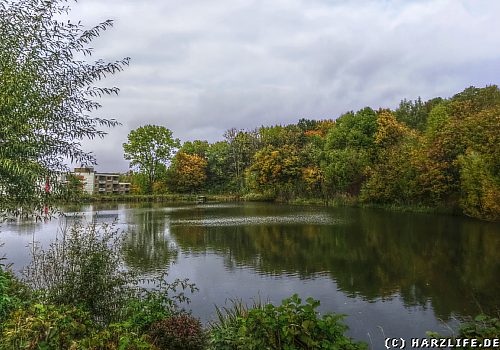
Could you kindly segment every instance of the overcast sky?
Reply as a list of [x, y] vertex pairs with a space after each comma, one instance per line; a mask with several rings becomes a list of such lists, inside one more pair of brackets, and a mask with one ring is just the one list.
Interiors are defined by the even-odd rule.
[[122, 144], [130, 130], [145, 124], [154, 124], [166, 126], [182, 141], [198, 139], [219, 140], [225, 130], [232, 127], [250, 129], [263, 125], [292, 123], [303, 117], [312, 119], [333, 118], [346, 111], [359, 109], [365, 106], [395, 108], [401, 99], [448, 97], [471, 85], [480, 87], [490, 84], [500, 84], [500, 0], [352, 0], [109, 0], [81, 0], [72, 6], [71, 17], [82, 21], [87, 27], [112, 18], [116, 25], [93, 42], [94, 57], [109, 60], [131, 57], [131, 64], [125, 71], [105, 80], [102, 85], [120, 87], [120, 97], [104, 98], [99, 116], [114, 118], [121, 122], [122, 126], [114, 128], [103, 141], [84, 142], [85, 149], [96, 154], [100, 171], [126, 171], [129, 165], [123, 158]]

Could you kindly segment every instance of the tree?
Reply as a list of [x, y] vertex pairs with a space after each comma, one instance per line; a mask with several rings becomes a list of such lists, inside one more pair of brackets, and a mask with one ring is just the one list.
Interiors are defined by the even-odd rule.
[[207, 150], [209, 149], [210, 144], [205, 140], [195, 140], [193, 141], [186, 141], [179, 150], [179, 152], [183, 152], [189, 154], [197, 155], [201, 157], [206, 157]]
[[129, 167], [134, 168], [146, 175], [148, 180], [148, 192], [152, 193], [152, 186], [155, 181], [159, 179], [160, 173], [164, 172], [175, 151], [180, 145], [180, 140], [172, 138], [172, 132], [168, 129], [162, 126], [150, 125], [145, 125], [129, 132], [128, 139], [128, 143], [123, 143], [124, 154], [124, 158], [131, 161]]
[[54, 192], [60, 187], [57, 172], [66, 171], [65, 159], [86, 165], [95, 164], [95, 157], [90, 153], [82, 150], [80, 140], [87, 138], [103, 137], [106, 133], [99, 128], [117, 125], [116, 120], [93, 117], [89, 114], [102, 106], [93, 99], [104, 95], [117, 94], [120, 89], [98, 87], [93, 85], [108, 75], [121, 71], [128, 62], [128, 58], [110, 63], [99, 60], [93, 63], [87, 63], [92, 53], [89, 43], [113, 24], [109, 20], [87, 30], [80, 23], [76, 24], [63, 20], [70, 8], [61, 4], [64, 0], [21, 0], [17, 1], [1, 0], [0, 5], [0, 204], [2, 210], [12, 210], [22, 207], [27, 212], [41, 208], [47, 201], [46, 190], [42, 184], [47, 183], [47, 188]]
[[395, 112], [396, 118], [398, 121], [403, 123], [410, 128], [422, 131], [425, 129], [426, 121], [427, 123], [428, 111], [426, 105], [419, 96], [418, 99], [414, 101], [404, 99], [400, 103], [399, 108]]
[[412, 161], [413, 149], [418, 140], [415, 130], [411, 129], [403, 123], [397, 121], [395, 114], [387, 110], [379, 110], [377, 120], [377, 131], [375, 135], [375, 139], [376, 153], [375, 152], [376, 163], [367, 168], [368, 179], [364, 182], [360, 198], [365, 201], [384, 203], [399, 203], [411, 201], [413, 199], [415, 186], [415, 172]]
[[377, 116], [374, 110], [368, 107], [367, 107], [355, 113], [350, 112], [343, 115], [337, 119], [334, 127], [328, 132], [326, 149], [342, 149], [347, 147], [360, 148], [369, 148], [373, 146], [374, 138], [377, 128]]
[[370, 165], [373, 157], [375, 141], [375, 136], [377, 129], [377, 114], [371, 108], [367, 107], [355, 113], [350, 112], [341, 116], [329, 130], [326, 139], [324, 150], [324, 158], [321, 163], [321, 167], [325, 175], [325, 181], [328, 191], [332, 193], [338, 193], [347, 192], [351, 194], [357, 195], [360, 189], [362, 183], [365, 179], [365, 168]]
[[470, 216], [488, 220], [497, 221], [500, 219], [500, 181], [499, 177], [492, 174], [491, 167], [487, 160], [477, 152], [471, 151], [465, 155], [458, 157], [461, 164], [461, 192], [460, 204], [465, 214]]
[[207, 183], [206, 187], [209, 191], [217, 193], [229, 193], [235, 189], [230, 187], [231, 178], [229, 175], [231, 166], [230, 151], [231, 151], [228, 142], [224, 141], [218, 141], [210, 145], [206, 152], [206, 158], [208, 163], [207, 168]]
[[248, 132], [233, 128], [228, 130], [223, 134], [229, 147], [229, 157], [231, 166], [228, 170], [232, 177], [232, 181], [236, 188], [240, 191], [243, 189], [244, 171], [249, 165], [253, 156], [259, 148], [258, 136], [256, 132]]
[[251, 178], [256, 190], [263, 193], [269, 193], [289, 199], [293, 191], [301, 179], [302, 175], [302, 167], [301, 160], [299, 156], [299, 152], [296, 147], [289, 145], [285, 145], [280, 148], [271, 146], [267, 146], [257, 152], [254, 157], [253, 164], [248, 168], [247, 177]]
[[68, 194], [70, 198], [77, 198], [83, 194], [84, 192], [84, 177], [80, 175], [70, 174], [68, 174], [66, 178], [66, 183]]
[[182, 152], [178, 152], [174, 158], [171, 169], [170, 178], [170, 183], [171, 189], [175, 192], [187, 192], [196, 190], [203, 186], [207, 178], [206, 171], [208, 162], [204, 158], [196, 154], [190, 154]]

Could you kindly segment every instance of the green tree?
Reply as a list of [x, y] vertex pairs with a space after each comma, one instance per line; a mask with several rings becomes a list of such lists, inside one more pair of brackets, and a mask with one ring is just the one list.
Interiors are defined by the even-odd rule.
[[130, 170], [130, 171], [125, 174], [120, 176], [120, 182], [129, 182], [131, 185], [131, 193], [136, 194], [147, 194], [149, 186], [148, 180], [145, 174], [136, 172]]
[[159, 179], [159, 175], [164, 172], [168, 163], [172, 158], [175, 151], [180, 145], [179, 139], [173, 139], [171, 131], [163, 126], [149, 125], [145, 125], [131, 131], [128, 136], [128, 143], [123, 143], [124, 154], [124, 158], [130, 161], [130, 167], [136, 169], [147, 176], [148, 184], [148, 193], [152, 192], [153, 183]]
[[261, 127], [259, 130], [259, 135], [263, 146], [281, 147], [285, 145], [292, 145], [299, 146], [303, 144], [304, 138], [304, 132], [299, 126], [295, 125], [288, 125], [286, 126], [277, 125], [269, 127]]
[[460, 204], [465, 214], [470, 216], [494, 221], [500, 219], [500, 177], [492, 175], [491, 168], [485, 159], [478, 153], [471, 151], [459, 158], [461, 165], [461, 195]]
[[69, 198], [73, 199], [77, 199], [83, 195], [84, 191], [84, 180], [83, 176], [80, 176], [72, 174], [68, 174], [66, 178], [66, 183], [68, 195]]
[[330, 131], [327, 136], [327, 143], [326, 147], [329, 149], [342, 149], [346, 147], [363, 148], [369, 148], [373, 146], [374, 138], [377, 128], [377, 116], [374, 110], [368, 107], [367, 107], [355, 113], [350, 112], [343, 115], [337, 119], [334, 127]]
[[206, 152], [206, 158], [208, 163], [207, 168], [207, 189], [213, 192], [220, 193], [226, 192], [226, 193], [235, 191], [231, 184], [231, 178], [229, 175], [229, 171], [231, 162], [230, 155], [230, 147], [227, 141], [218, 141], [210, 145]]
[[81, 59], [82, 55], [88, 57], [93, 53], [89, 43], [112, 25], [112, 21], [106, 21], [90, 29], [63, 19], [70, 8], [61, 0], [31, 0], [9, 1], [0, 1], [0, 209], [26, 208], [25, 212], [41, 208], [47, 201], [44, 187], [39, 184], [49, 181], [52, 193], [61, 187], [57, 172], [66, 171], [65, 159], [88, 165], [95, 164], [95, 159], [91, 153], [82, 150], [80, 140], [87, 138], [102, 137], [106, 134], [101, 128], [117, 125], [116, 120], [91, 117], [90, 113], [101, 107], [95, 98], [118, 93], [118, 88], [96, 87], [95, 83], [108, 75], [121, 71], [128, 63], [128, 59], [109, 63], [101, 60], [91, 63]]
[[322, 163], [322, 167], [325, 175], [326, 184], [332, 193], [348, 193], [354, 195], [358, 194], [362, 183], [365, 179], [365, 169], [370, 164], [369, 153], [363, 149], [349, 148], [342, 149], [334, 149], [325, 153], [325, 159]]
[[428, 111], [426, 103], [425, 104], [419, 96], [418, 99], [414, 101], [404, 99], [400, 103], [399, 108], [395, 110], [396, 119], [411, 128], [422, 131], [425, 129], [426, 124], [428, 115]]
[[324, 156], [321, 163], [321, 167], [325, 175], [325, 181], [327, 186], [328, 192], [335, 193], [347, 192], [351, 194], [358, 194], [362, 183], [365, 178], [365, 169], [372, 161], [374, 150], [375, 135], [377, 130], [377, 115], [373, 109], [367, 107], [355, 113], [349, 112], [338, 118], [334, 126], [330, 128], [326, 137], [326, 141], [324, 149]]
[[230, 160], [229, 164], [228, 173], [231, 177], [231, 182], [238, 191], [242, 191], [244, 187], [244, 171], [249, 166], [254, 155], [260, 147], [258, 136], [256, 132], [248, 132], [233, 128], [228, 130], [223, 134], [227, 142], [229, 151], [228, 155]]
[[179, 152], [183, 152], [189, 154], [198, 155], [202, 157], [206, 157], [206, 154], [208, 149], [210, 145], [208, 141], [202, 140], [196, 140], [192, 141], [186, 141], [179, 150]]

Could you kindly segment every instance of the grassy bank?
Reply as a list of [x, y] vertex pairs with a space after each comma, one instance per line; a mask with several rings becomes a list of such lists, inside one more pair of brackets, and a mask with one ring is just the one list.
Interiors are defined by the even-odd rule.
[[290, 199], [276, 198], [265, 194], [255, 193], [249, 193], [244, 195], [230, 194], [191, 194], [170, 193], [166, 194], [138, 194], [116, 195], [84, 195], [63, 203], [88, 203], [111, 202], [131, 202], [178, 203], [190, 203], [197, 202], [200, 196], [204, 197], [207, 202], [262, 202], [281, 203], [295, 205], [307, 205], [337, 207], [345, 207], [364, 208], [381, 209], [394, 212], [441, 214], [454, 215], [462, 216], [463, 214], [458, 207], [431, 206], [419, 204], [406, 204], [400, 203], [396, 204], [364, 203], [360, 201], [358, 197], [343, 195], [335, 196], [327, 199], [321, 198], [305, 198], [301, 197]]
[[393, 203], [389, 204], [371, 203], [366, 203], [359, 201], [358, 197], [348, 196], [336, 196], [327, 200], [316, 198], [297, 198], [290, 201], [287, 203], [294, 205], [311, 205], [335, 207], [346, 207], [363, 208], [380, 209], [394, 212], [439, 214], [456, 215], [463, 215], [459, 208], [450, 206], [449, 207], [437, 206], [432, 206], [420, 204], [415, 204]]
[[241, 196], [229, 194], [214, 195], [214, 194], [205, 195], [183, 194], [128, 194], [126, 195], [85, 195], [68, 201], [68, 203], [82, 203], [105, 202], [167, 202], [194, 202], [198, 200], [199, 196], [205, 197], [207, 201], [218, 202], [222, 202], [239, 201]]

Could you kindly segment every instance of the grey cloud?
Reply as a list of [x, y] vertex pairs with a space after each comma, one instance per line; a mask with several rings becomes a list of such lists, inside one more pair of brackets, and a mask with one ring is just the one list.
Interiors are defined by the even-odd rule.
[[369, 106], [394, 108], [402, 98], [449, 96], [472, 84], [479, 86], [498, 83], [500, 64], [500, 48], [498, 44], [500, 2], [493, 0], [474, 2], [463, 0], [387, 0], [381, 1], [277, 0], [158, 1], [86, 0], [75, 4], [72, 16], [90, 25], [109, 18], [115, 19], [115, 27], [93, 43], [96, 58], [111, 60], [127, 56], [132, 58], [131, 65], [125, 71], [101, 83], [121, 87], [121, 96], [102, 99], [103, 107], [97, 114], [116, 118], [124, 125], [111, 132], [103, 142], [84, 142], [86, 149], [94, 150], [102, 167], [126, 169], [121, 146], [130, 130], [144, 124], [161, 124], [170, 128], [183, 141], [200, 138], [216, 141], [229, 127], [252, 128], [262, 125], [293, 122], [302, 117], [316, 118], [337, 116], [343, 112]]

